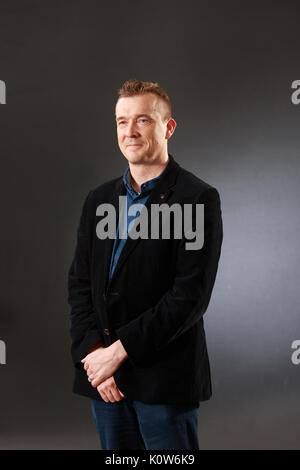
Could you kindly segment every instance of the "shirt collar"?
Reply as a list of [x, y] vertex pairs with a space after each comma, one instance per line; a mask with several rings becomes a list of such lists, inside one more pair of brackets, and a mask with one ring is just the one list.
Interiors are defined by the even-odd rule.
[[155, 185], [158, 180], [163, 172], [159, 175], [158, 176], [143, 183], [142, 182], [141, 188], [141, 192], [139, 193], [132, 187], [131, 182], [131, 177], [130, 170], [129, 165], [123, 175], [123, 181], [125, 186], [127, 190], [131, 195], [132, 197], [143, 196], [151, 192]]

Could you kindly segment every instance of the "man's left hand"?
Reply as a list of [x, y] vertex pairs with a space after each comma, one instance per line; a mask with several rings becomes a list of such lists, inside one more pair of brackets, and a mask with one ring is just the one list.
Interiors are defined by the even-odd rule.
[[127, 358], [127, 354], [120, 340], [118, 340], [108, 347], [100, 347], [85, 356], [81, 361], [84, 365], [84, 369], [86, 370], [90, 382], [93, 387], [97, 387], [103, 382], [110, 377], [113, 376], [114, 372], [118, 369], [123, 361]]

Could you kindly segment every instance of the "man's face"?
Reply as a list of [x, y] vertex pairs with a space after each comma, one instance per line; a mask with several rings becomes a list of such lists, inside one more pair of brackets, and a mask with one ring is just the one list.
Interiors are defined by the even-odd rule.
[[162, 118], [166, 110], [164, 102], [153, 93], [144, 93], [146, 94], [129, 97], [123, 97], [119, 99], [116, 105], [116, 115], [118, 142], [121, 151], [129, 163], [149, 163], [158, 159], [162, 154], [166, 153], [167, 145], [167, 141], [170, 135], [168, 132], [170, 126], [169, 121], [163, 121]]

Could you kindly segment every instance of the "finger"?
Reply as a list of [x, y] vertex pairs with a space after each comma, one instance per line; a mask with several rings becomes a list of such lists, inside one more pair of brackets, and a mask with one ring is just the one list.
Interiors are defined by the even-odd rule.
[[121, 401], [124, 397], [125, 399], [124, 395], [123, 395], [118, 391], [119, 400], [117, 401]]
[[109, 400], [105, 392], [101, 391], [103, 392], [99, 392], [102, 398], [105, 402], [109, 402]]
[[113, 402], [118, 401], [120, 400], [116, 400], [113, 394], [113, 393], [112, 389], [110, 389], [106, 391], [106, 395], [108, 398], [110, 402]]
[[120, 401], [122, 398], [119, 393], [118, 389], [114, 387], [111, 387], [110, 390], [111, 394], [113, 397], [115, 401]]
[[109, 379], [109, 385], [114, 388], [113, 389], [117, 391], [117, 393], [118, 397], [125, 398], [125, 396], [116, 385], [114, 377], [113, 376]]
[[120, 390], [116, 387], [115, 391], [115, 395], [119, 396], [118, 397], [118, 399], [119, 401], [123, 399], [124, 397], [125, 399], [125, 397]]
[[91, 384], [93, 387], [97, 387], [104, 381], [100, 378], [94, 377], [96, 378], [92, 378], [91, 383]]

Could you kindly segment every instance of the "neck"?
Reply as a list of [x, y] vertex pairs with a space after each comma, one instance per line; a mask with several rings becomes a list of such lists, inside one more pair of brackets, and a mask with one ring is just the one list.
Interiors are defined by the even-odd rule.
[[146, 164], [139, 164], [129, 163], [130, 172], [131, 176], [131, 182], [132, 186], [136, 191], [140, 192], [141, 185], [145, 182], [150, 180], [160, 175], [167, 165], [169, 161], [169, 157], [168, 154], [165, 158], [155, 162]]

